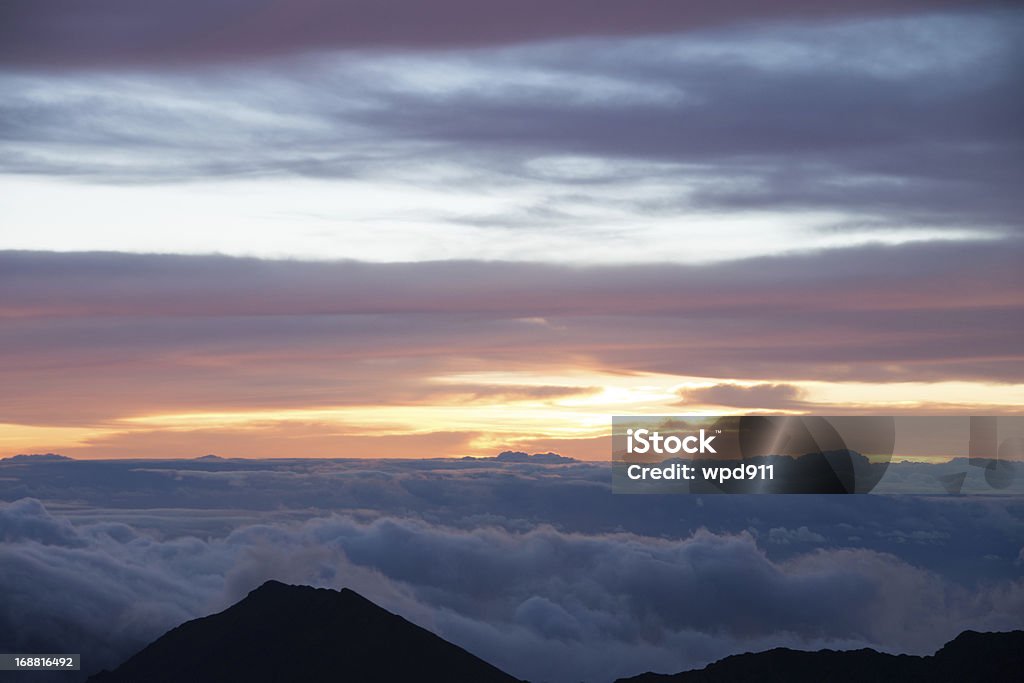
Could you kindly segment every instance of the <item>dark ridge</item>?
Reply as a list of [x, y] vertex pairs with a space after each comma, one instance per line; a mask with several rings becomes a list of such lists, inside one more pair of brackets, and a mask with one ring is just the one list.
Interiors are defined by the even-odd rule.
[[[485, 683], [514, 683], [518, 680], [451, 643], [378, 606], [348, 588], [338, 591], [268, 581], [224, 612], [187, 622], [162, 636], [111, 672], [103, 671], [88, 679], [92, 683], [177, 682], [204, 683], [240, 681], [259, 683], [358, 681], [368, 683], [438, 681]], [[1024, 631], [985, 634], [966, 630], [931, 656], [890, 655], [870, 649], [808, 652], [782, 648], [727, 657], [700, 670], [669, 674], [647, 673], [616, 681], [620, 683], [858, 683], [865, 680], [880, 683], [956, 683], [1019, 681], [1024, 670]]]
[[20, 454], [0, 459], [0, 461], [19, 463], [18, 462], [28, 463], [49, 462], [57, 462], [72, 461], [70, 457], [52, 453], [44, 454]]
[[546, 453], [528, 454], [524, 452], [512, 451], [505, 451], [493, 458], [500, 462], [547, 464], [565, 464], [579, 462], [574, 458], [564, 456], [551, 452]]
[[348, 588], [338, 591], [268, 581], [224, 612], [187, 622], [169, 631], [111, 672], [105, 670], [88, 679], [92, 683], [155, 683], [294, 682], [358, 681], [369, 683], [432, 681], [471, 681], [479, 683], [514, 683], [518, 680], [451, 643], [378, 606]]
[[880, 653], [872, 649], [808, 652], [779, 648], [764, 652], [734, 655], [711, 664], [703, 669], [671, 674], [647, 673], [632, 677], [619, 679], [616, 683], [818, 683], [825, 681], [832, 683], [966, 683], [1015, 682], [1024, 679], [1024, 631], [997, 633], [982, 633], [966, 631], [944, 646], [932, 656], [923, 657]]

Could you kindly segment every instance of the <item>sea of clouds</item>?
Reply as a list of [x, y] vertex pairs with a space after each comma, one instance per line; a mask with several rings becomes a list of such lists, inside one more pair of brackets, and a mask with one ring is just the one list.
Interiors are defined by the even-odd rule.
[[1005, 630], [1024, 627], [1024, 503], [1018, 496], [635, 496], [611, 494], [608, 465], [591, 463], [542, 464], [487, 461], [256, 461], [212, 460], [187, 461], [0, 461], [0, 652], [81, 652], [86, 672], [115, 665], [168, 629], [186, 620], [225, 608], [267, 579], [337, 588], [347, 586], [520, 677], [536, 681], [604, 681], [648, 670], [670, 672], [696, 667], [731, 653], [775, 646], [848, 648], [866, 646], [897, 652], [928, 653], [964, 629]]

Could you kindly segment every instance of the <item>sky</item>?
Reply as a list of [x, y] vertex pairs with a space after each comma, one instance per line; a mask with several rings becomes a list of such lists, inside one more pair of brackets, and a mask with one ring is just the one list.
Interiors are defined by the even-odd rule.
[[[114, 665], [171, 627], [229, 606], [265, 580], [352, 589], [518, 676], [554, 683], [599, 683], [649, 670], [673, 673], [740, 652], [783, 646], [930, 653], [963, 630], [1024, 628], [1024, 524], [1019, 475], [1007, 489], [989, 487], [988, 468], [898, 462], [965, 455], [967, 415], [1020, 415], [1024, 399], [1024, 128], [1024, 13], [1012, 3], [950, 0], [714, 0], [516, 0], [253, 0], [10, 0], [0, 3], [0, 541], [0, 652], [82, 652], [88, 669]], [[611, 415], [737, 414], [946, 415], [915, 452], [896, 451], [881, 488], [895, 495], [845, 496], [612, 495]], [[937, 475], [963, 471], [967, 495], [935, 495]], [[560, 453], [580, 460], [487, 458], [504, 450]], [[20, 453], [50, 453], [74, 457], [3, 459]]]
[[207, 453], [251, 457], [419, 457], [487, 455], [509, 448], [605, 460], [611, 415], [781, 412], [823, 414], [1019, 414], [1024, 401], [1024, 285], [1021, 182], [1024, 178], [1024, 14], [1009, 3], [989, 2], [634, 2], [410, 2], [170, 2], [15, 0], [0, 8], [0, 372], [0, 455], [53, 451], [83, 458], [191, 457]]

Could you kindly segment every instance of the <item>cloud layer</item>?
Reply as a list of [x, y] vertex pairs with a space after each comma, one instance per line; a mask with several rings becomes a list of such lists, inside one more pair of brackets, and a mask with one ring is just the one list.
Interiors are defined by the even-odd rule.
[[[962, 629], [1019, 629], [1024, 593], [1015, 564], [1022, 540], [1020, 512], [1009, 501], [884, 497], [659, 498], [609, 495], [606, 469], [592, 465], [502, 465], [487, 462], [303, 463], [184, 462], [155, 464], [73, 463], [20, 465], [23, 481], [51, 496], [47, 507], [28, 496], [0, 506], [0, 589], [9, 597], [0, 613], [0, 648], [82, 649], [88, 668], [109, 665], [176, 623], [224, 607], [267, 578], [332, 587], [349, 586], [519, 676], [552, 681], [601, 681], [646, 670], [676, 671], [738, 651], [775, 646], [880, 647], [890, 651], [929, 652]], [[66, 507], [62, 500], [85, 495], [107, 505]], [[950, 557], [964, 558], [962, 569]]]
[[[1, 368], [8, 388], [0, 402], [10, 433], [7, 453], [67, 449], [88, 438], [88, 453], [105, 456], [150, 452], [165, 455], [388, 455], [492, 453], [530, 438], [593, 439], [594, 431], [559, 432], [596, 413], [623, 414], [639, 409], [669, 414], [700, 405], [745, 410], [1004, 412], [1019, 404], [1022, 286], [1016, 239], [996, 242], [877, 247], [701, 266], [576, 267], [474, 262], [396, 264], [276, 262], [218, 257], [19, 253], [0, 253]], [[603, 459], [606, 445], [526, 442], [520, 447]], [[490, 442], [471, 445], [490, 431]]]
[[[795, 2], [791, 13], [772, 6], [780, 21], [657, 36], [630, 36], [630, 10], [601, 13], [588, 4], [567, 3], [567, 26], [586, 15], [599, 26], [591, 39], [430, 52], [378, 49], [353, 53], [332, 51], [267, 61], [151, 68], [36, 71], [13, 67], [0, 74], [6, 96], [0, 107], [0, 170], [10, 176], [7, 247], [346, 257], [380, 261], [467, 258], [563, 262], [708, 261], [826, 247], [1004, 235], [1020, 229], [1022, 154], [1021, 14], [974, 5], [973, 11], [903, 15], [908, 3], [877, 3], [878, 17], [837, 16], [812, 26], [785, 20], [818, 12], [814, 3]], [[700, 15], [761, 15], [758, 3], [712, 3], [699, 10], [667, 2], [663, 11], [700, 24]], [[32, 50], [46, 43], [32, 36], [35, 23], [64, 26], [61, 16], [33, 3], [22, 23], [5, 21]], [[109, 24], [89, 10], [97, 28], [61, 45], [80, 48]], [[183, 21], [207, 21], [192, 5], [167, 10]], [[319, 4], [297, 8], [310, 28], [336, 24], [316, 21]], [[671, 31], [677, 21], [637, 9], [635, 15]], [[625, 36], [601, 37], [603, 23], [623, 22]], [[127, 11], [134, 3], [112, 3], [111, 11]], [[560, 32], [556, 20], [532, 22]], [[441, 25], [473, 30], [473, 21]], [[133, 25], [130, 11], [118, 25]]]

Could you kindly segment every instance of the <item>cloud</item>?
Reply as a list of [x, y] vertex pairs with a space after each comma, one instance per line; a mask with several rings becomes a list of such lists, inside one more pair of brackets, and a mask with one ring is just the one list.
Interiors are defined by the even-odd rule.
[[720, 405], [743, 409], [754, 409], [769, 406], [775, 409], [782, 409], [807, 406], [802, 400], [802, 391], [796, 386], [785, 384], [756, 384], [748, 386], [733, 384], [717, 384], [710, 386], [685, 390], [681, 395], [683, 400], [682, 405], [693, 402], [700, 404]]
[[[721, 214], [751, 221], [751, 212], [795, 214], [814, 227], [798, 238], [839, 241], [851, 234], [879, 239], [887, 234], [1008, 232], [1018, 228], [1022, 202], [1016, 190], [1020, 169], [1021, 16], [974, 7], [975, 11], [804, 26], [773, 23], [655, 38], [600, 38], [511, 48], [414, 54], [375, 51], [342, 57], [328, 55], [230, 68], [64, 74], [12, 71], [0, 78], [7, 95], [0, 109], [5, 172], [127, 186], [218, 179], [329, 180], [333, 191], [359, 181], [403, 186], [402, 205], [415, 204], [414, 220], [433, 221], [464, 237], [468, 228], [484, 230], [492, 243], [506, 230], [541, 229], [548, 244], [597, 223], [616, 240], [653, 221], [687, 220], [695, 226]], [[375, 195], [357, 186], [350, 202], [275, 209], [314, 220], [310, 230], [325, 229]], [[376, 221], [412, 221], [386, 197], [376, 201]], [[638, 9], [636, 14], [667, 30], [673, 25]], [[452, 188], [464, 188], [476, 198], [452, 202]], [[44, 44], [21, 29], [17, 36], [35, 49]], [[667, 3], [686, 20], [702, 12]], [[605, 16], [628, 25], [629, 9]], [[819, 11], [802, 1], [793, 5], [800, 14]], [[588, 6], [585, 14], [601, 24], [601, 15]], [[488, 201], [496, 187], [504, 201]], [[752, 2], [738, 9], [761, 13]], [[729, 3], [711, 13], [737, 10]], [[45, 25], [61, 16], [47, 11]], [[677, 223], [658, 231], [669, 236]]]
[[46, 545], [60, 545], [67, 546], [76, 544], [80, 541], [69, 521], [53, 518], [39, 501], [31, 498], [24, 498], [0, 507], [0, 541], [7, 543], [30, 539]]
[[[62, 425], [94, 425], [129, 416], [198, 412], [253, 413], [250, 426], [270, 437], [283, 409], [314, 411], [286, 419], [294, 436], [294, 425], [309, 425], [308, 436], [386, 434], [355, 411], [366, 406], [388, 407], [388, 423], [401, 423], [400, 409], [433, 410], [428, 431], [453, 434], [501, 428], [441, 416], [439, 405], [465, 417], [498, 401], [535, 407], [583, 398], [596, 401], [594, 374], [656, 372], [672, 376], [717, 378], [715, 387], [686, 391], [687, 399], [771, 409], [793, 407], [799, 398], [776, 380], [897, 382], [966, 380], [1008, 384], [1020, 382], [1021, 278], [1015, 239], [1007, 241], [854, 249], [699, 266], [570, 267], [530, 264], [468, 262], [411, 264], [311, 263], [208, 257], [5, 252], [0, 255], [0, 308], [4, 317], [0, 364], [8, 389], [0, 401], [7, 422], [52, 425], [57, 404]], [[208, 437], [223, 442], [232, 424], [121, 425], [138, 432], [168, 427], [193, 430], [222, 429]], [[224, 448], [193, 439], [195, 456]], [[498, 368], [509, 376], [489, 381], [473, 378]], [[584, 380], [550, 378], [577, 369]], [[518, 437], [541, 438], [524, 427]]]
[[788, 529], [784, 527], [775, 527], [770, 529], [768, 535], [768, 542], [773, 543], [787, 544], [794, 543], [806, 543], [811, 544], [822, 543], [826, 541], [823, 535], [810, 531], [807, 526], [802, 526], [796, 529]]
[[[646, 264], [589, 267], [482, 261], [427, 262], [419, 263], [311, 262], [206, 256], [0, 251], [3, 262], [3, 314], [9, 319], [160, 317], [221, 317], [354, 316], [348, 331], [357, 341], [367, 325], [377, 322], [395, 324], [394, 333], [403, 331], [396, 321], [378, 316], [405, 316], [418, 322], [430, 315], [455, 314], [478, 318], [501, 317], [516, 321], [531, 336], [551, 330], [550, 319], [628, 315], [642, 325], [644, 318], [662, 315], [687, 316], [705, 323], [723, 312], [769, 318], [793, 309], [812, 311], [822, 320], [831, 312], [855, 325], [869, 316], [892, 316], [892, 324], [908, 309], [923, 315], [935, 308], [950, 316], [953, 306], [973, 312], [1019, 304], [1020, 273], [1015, 267], [1019, 237], [958, 243], [918, 243], [886, 248], [876, 245], [700, 265]], [[778, 321], [795, 327], [802, 321]]]
[[[804, 647], [882, 647], [897, 651], [930, 651], [959, 628], [1011, 628], [1019, 626], [1021, 514], [1013, 498], [902, 496], [707, 497], [681, 496], [655, 501], [647, 496], [611, 495], [607, 465], [588, 463], [551, 465], [471, 460], [284, 460], [237, 460], [4, 462], [0, 467], [0, 499], [16, 501], [0, 508], [0, 591], [17, 597], [0, 610], [0, 617], [24, 620], [18, 630], [0, 629], [0, 636], [45, 649], [53, 644], [47, 637], [78, 644], [96, 667], [113, 662], [181, 620], [220, 609], [266, 578], [337, 587], [346, 585], [516, 673], [538, 680], [599, 680], [649, 669], [674, 672], [742, 650], [786, 645]], [[794, 609], [810, 596], [814, 605]]]
[[[864, 549], [829, 549], [772, 560], [749, 533], [714, 533], [704, 530], [670, 539], [623, 533], [570, 533], [542, 524], [515, 532], [495, 526], [457, 528], [418, 519], [384, 516], [362, 521], [345, 514], [315, 516], [301, 522], [266, 522], [238, 526], [224, 535], [164, 537], [119, 522], [66, 523], [75, 542], [52, 544], [52, 515], [37, 502], [24, 500], [3, 506], [5, 514], [35, 519], [37, 532], [0, 544], [0, 586], [10, 598], [0, 613], [0, 647], [82, 650], [90, 667], [109, 665], [179, 621], [222, 608], [267, 578], [332, 587], [349, 586], [520, 676], [556, 681], [596, 680], [651, 669], [680, 670], [738, 650], [780, 645], [812, 647], [871, 645], [894, 651], [928, 652], [963, 628], [998, 629], [1019, 628], [1024, 586], [1013, 580], [968, 588], [890, 554]], [[805, 526], [798, 536], [814, 535]]]
[[[34, 504], [12, 507], [5, 519], [22, 520], [4, 528], [12, 541], [25, 537], [24, 520], [46, 520], [46, 536], [70, 542], [59, 516], [78, 523], [117, 522], [160, 537], [225, 535], [231, 528], [265, 522], [291, 522], [336, 512], [366, 521], [396, 512], [465, 531], [486, 526], [517, 533], [545, 523], [567, 533], [600, 534], [623, 532], [657, 538], [683, 538], [703, 528], [730, 536], [748, 532], [766, 541], [772, 529], [807, 530], [825, 538], [829, 547], [853, 546], [901, 556], [911, 563], [967, 583], [1016, 576], [1015, 560], [1020, 547], [1011, 541], [1021, 533], [1012, 497], [840, 496], [790, 498], [747, 496], [674, 496], [670, 505], [653, 505], [650, 496], [611, 495], [609, 464], [581, 462], [551, 465], [536, 461], [510, 462], [492, 459], [332, 460], [275, 460], [221, 459], [33, 462], [8, 460], [0, 463], [0, 500], [43, 499], [61, 506], [59, 515], [41, 518]], [[934, 465], [894, 465], [887, 470], [896, 491], [908, 489], [899, 472], [906, 468], [931, 482], [926, 491], [944, 490], [935, 483]], [[786, 559], [797, 549], [770, 543], [763, 547], [773, 561]], [[978, 567], [971, 556], [1001, 556], [1003, 561]], [[982, 485], [964, 489], [985, 491], [982, 468], [969, 468]]]
[[807, 20], [847, 16], [902, 14], [911, 10], [956, 7], [967, 3], [948, 0], [841, 2], [824, 6], [799, 0], [777, 2], [768, 7], [755, 2], [698, 3], [683, 7], [669, 0], [649, 0], [627, 8], [612, 2], [583, 2], [579, 0], [496, 2], [485, 7], [462, 0], [444, 0], [429, 7], [407, 0], [390, 0], [372, 5], [356, 0], [326, 4], [305, 0], [267, 3], [258, 7], [243, 7], [226, 0], [177, 3], [106, 0], [94, 4], [87, 12], [73, 2], [61, 0], [16, 1], [5, 3], [0, 41], [0, 62], [41, 67], [128, 66], [142, 63], [175, 64], [263, 57], [285, 53], [330, 49], [415, 49], [489, 45], [556, 38], [657, 33], [760, 20]]

